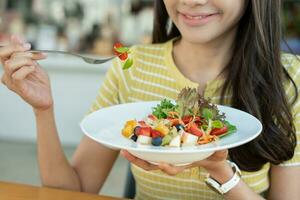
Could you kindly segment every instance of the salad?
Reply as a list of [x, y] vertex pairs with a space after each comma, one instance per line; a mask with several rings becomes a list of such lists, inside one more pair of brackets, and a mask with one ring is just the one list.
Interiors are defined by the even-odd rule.
[[118, 56], [121, 61], [123, 66], [122, 67], [123, 70], [129, 69], [133, 64], [133, 59], [129, 57], [130, 51], [128, 47], [124, 47], [121, 43], [116, 43], [113, 48], [114, 53], [117, 57]]
[[196, 89], [184, 88], [180, 93], [174, 104], [171, 100], [164, 99], [159, 103], [145, 119], [138, 121], [135, 119], [127, 121], [122, 130], [122, 135], [140, 144], [159, 146], [169, 146], [173, 147], [192, 146], [206, 144], [215, 141], [219, 138], [232, 133], [236, 131], [236, 127], [225, 120], [225, 114], [220, 112], [215, 104], [213, 104], [208, 100], [199, 95]]

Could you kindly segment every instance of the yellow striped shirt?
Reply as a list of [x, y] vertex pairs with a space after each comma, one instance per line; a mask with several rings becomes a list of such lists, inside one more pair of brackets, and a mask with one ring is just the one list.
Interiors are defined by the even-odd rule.
[[[108, 71], [95, 102], [92, 104], [92, 111], [105, 107], [121, 103], [144, 101], [161, 100], [165, 98], [171, 99], [175, 99], [182, 88], [187, 87], [192, 87], [196, 88], [198, 84], [187, 79], [177, 68], [173, 61], [172, 54], [173, 42], [171, 41], [161, 44], [140, 45], [132, 47], [131, 51], [134, 61], [133, 67], [123, 72], [119, 59], [115, 59], [111, 67]], [[169, 176], [158, 170], [152, 171], [146, 171], [132, 164], [131, 168], [136, 181], [136, 199], [200, 199], [211, 200], [224, 199], [214, 192], [205, 185], [204, 180], [206, 173], [203, 169], [197, 167], [186, 170], [174, 176]], [[242, 172], [242, 179], [255, 193], [260, 193], [268, 189], [269, 185], [269, 180], [268, 173], [270, 168], [270, 164], [266, 164], [261, 170], [254, 172]], [[289, 161], [282, 163], [282, 166], [295, 166], [300, 164], [300, 101], [297, 101], [292, 110], [297, 131], [298, 144], [293, 158]], [[283, 54], [282, 61], [284, 65], [298, 86], [300, 86], [300, 62], [294, 56], [287, 54]], [[220, 90], [223, 80], [215, 80], [207, 83], [204, 93], [205, 98], [211, 98], [213, 103], [219, 103], [220, 97]], [[287, 81], [284, 85], [286, 89], [286, 95], [290, 101], [294, 95], [294, 91], [291, 83]], [[230, 105], [231, 94], [225, 97], [225, 104]]]

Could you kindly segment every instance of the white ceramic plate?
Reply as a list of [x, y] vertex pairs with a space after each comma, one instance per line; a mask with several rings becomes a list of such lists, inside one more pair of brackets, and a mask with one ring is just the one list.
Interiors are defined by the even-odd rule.
[[123, 149], [127, 150], [132, 154], [140, 158], [153, 163], [164, 162], [176, 165], [182, 165], [204, 159], [216, 151], [235, 147], [246, 143], [252, 140], [259, 135], [262, 130], [262, 125], [258, 119], [247, 113], [240, 110], [225, 106], [217, 105], [220, 111], [225, 113], [227, 121], [236, 126], [237, 128], [237, 132], [224, 137], [217, 141], [208, 144], [189, 147], [173, 148], [175, 147], [162, 147], [139, 145], [135, 142], [122, 136], [121, 131], [126, 121], [133, 119], [142, 120], [152, 112], [152, 108], [159, 104], [159, 101], [152, 101], [150, 102], [142, 102], [122, 104], [104, 108], [92, 113], [84, 118], [80, 124], [82, 131], [90, 138], [112, 149]]

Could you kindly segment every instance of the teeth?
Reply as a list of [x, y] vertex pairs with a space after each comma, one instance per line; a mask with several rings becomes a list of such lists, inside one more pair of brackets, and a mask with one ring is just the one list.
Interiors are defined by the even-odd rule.
[[203, 18], [206, 16], [194, 16], [184, 15], [189, 19], [193, 19], [198, 20]]

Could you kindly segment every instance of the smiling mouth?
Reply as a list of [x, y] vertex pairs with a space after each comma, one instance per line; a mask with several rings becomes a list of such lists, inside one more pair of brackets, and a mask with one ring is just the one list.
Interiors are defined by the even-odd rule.
[[194, 20], [198, 20], [211, 16], [218, 14], [216, 13], [212, 14], [204, 15], [193, 16], [181, 13], [183, 14], [181, 15], [183, 15], [188, 19]]
[[207, 24], [216, 19], [216, 17], [218, 17], [220, 13], [217, 12], [209, 14], [204, 13], [200, 14], [190, 14], [179, 12], [178, 11], [180, 19], [186, 24], [189, 26], [198, 26]]

